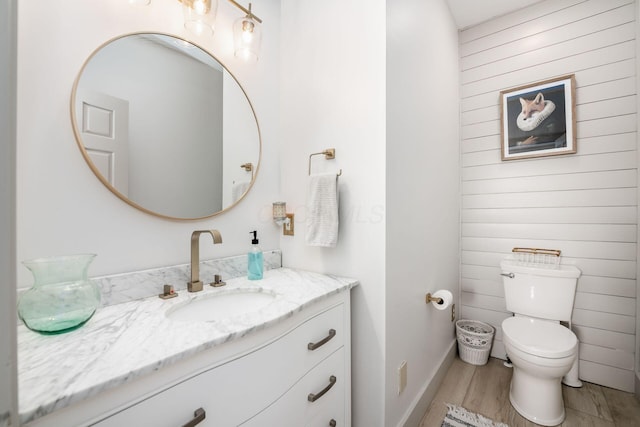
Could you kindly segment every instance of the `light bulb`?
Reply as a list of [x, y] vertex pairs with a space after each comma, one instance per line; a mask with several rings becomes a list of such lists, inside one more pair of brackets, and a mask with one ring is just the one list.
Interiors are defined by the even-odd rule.
[[195, 0], [193, 4], [193, 8], [196, 13], [200, 15], [202, 15], [206, 13], [206, 7], [205, 3], [201, 0]]
[[252, 42], [253, 40], [253, 36], [255, 25], [254, 23], [248, 20], [244, 20], [242, 24], [242, 38], [243, 42], [248, 44]]
[[244, 43], [249, 44], [252, 42], [253, 38], [253, 33], [249, 32], [243, 32], [242, 35], [242, 39]]

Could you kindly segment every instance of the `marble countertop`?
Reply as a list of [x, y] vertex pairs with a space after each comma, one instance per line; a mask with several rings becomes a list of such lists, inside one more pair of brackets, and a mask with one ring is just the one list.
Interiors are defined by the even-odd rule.
[[[200, 293], [180, 292], [178, 296], [168, 300], [152, 297], [103, 307], [81, 328], [62, 335], [42, 335], [29, 330], [23, 325], [18, 326], [18, 372], [20, 419], [25, 423], [147, 374], [192, 355], [273, 325], [284, 320], [315, 302], [356, 286], [358, 281], [351, 279], [284, 268], [266, 271], [263, 280], [251, 281], [242, 277], [227, 280], [227, 285], [221, 288], [207, 287]], [[167, 310], [195, 298], [247, 288], [276, 294], [273, 302], [258, 311], [214, 322], [184, 322], [171, 320], [164, 315]]]

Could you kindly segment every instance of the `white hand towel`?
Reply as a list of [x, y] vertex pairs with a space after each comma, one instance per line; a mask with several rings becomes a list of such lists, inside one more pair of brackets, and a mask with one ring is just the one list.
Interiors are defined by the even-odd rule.
[[311, 246], [332, 247], [336, 246], [338, 238], [338, 197], [337, 182], [338, 178], [336, 173], [311, 175], [309, 178], [308, 199], [307, 205], [308, 211], [306, 237], [306, 243]]
[[239, 200], [242, 195], [246, 192], [249, 187], [250, 183], [248, 182], [239, 182], [232, 185], [232, 202], [235, 202]]

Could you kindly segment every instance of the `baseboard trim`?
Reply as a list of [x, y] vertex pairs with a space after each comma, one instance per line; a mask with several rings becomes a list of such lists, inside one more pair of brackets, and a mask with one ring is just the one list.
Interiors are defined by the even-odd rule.
[[447, 351], [439, 362], [438, 366], [433, 375], [423, 386], [422, 391], [414, 401], [405, 415], [398, 424], [398, 427], [418, 427], [429, 407], [449, 368], [455, 359], [457, 351], [457, 340], [453, 339]]

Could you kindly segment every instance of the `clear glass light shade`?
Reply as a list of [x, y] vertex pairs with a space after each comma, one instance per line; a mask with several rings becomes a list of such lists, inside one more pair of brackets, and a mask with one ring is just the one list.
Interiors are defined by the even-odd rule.
[[183, 5], [184, 25], [187, 30], [199, 35], [213, 35], [218, 4], [218, 0], [179, 0]]
[[249, 62], [255, 62], [258, 60], [261, 43], [261, 29], [260, 25], [256, 20], [249, 16], [245, 16], [236, 20], [233, 27], [234, 37], [235, 56]]

